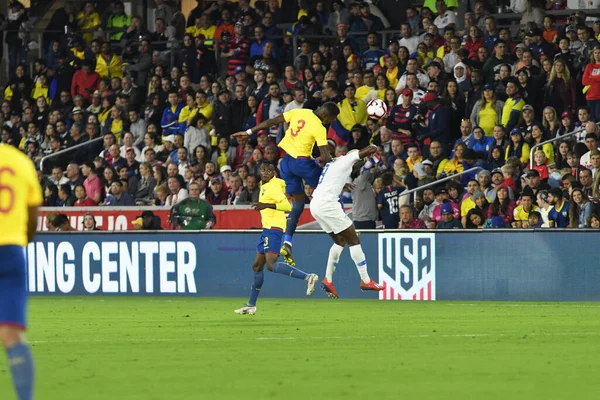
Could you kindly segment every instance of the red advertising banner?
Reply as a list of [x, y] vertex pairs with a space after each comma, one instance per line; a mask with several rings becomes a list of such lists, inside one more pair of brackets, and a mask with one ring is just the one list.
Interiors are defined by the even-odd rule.
[[[170, 209], [158, 207], [129, 207], [125, 208], [91, 207], [70, 207], [68, 208], [42, 208], [38, 220], [38, 231], [47, 231], [46, 222], [46, 216], [50, 213], [61, 213], [70, 218], [71, 226], [77, 230], [83, 230], [83, 221], [85, 213], [93, 213], [99, 230], [108, 231], [134, 230], [132, 221], [141, 216], [142, 211], [149, 210], [161, 219], [161, 226], [165, 229], [173, 229], [169, 219]], [[218, 206], [214, 210], [217, 220], [214, 229], [228, 229], [232, 230], [262, 228], [260, 213], [247, 207], [236, 206], [232, 207]], [[305, 209], [299, 221], [299, 226], [314, 221], [309, 209]]]

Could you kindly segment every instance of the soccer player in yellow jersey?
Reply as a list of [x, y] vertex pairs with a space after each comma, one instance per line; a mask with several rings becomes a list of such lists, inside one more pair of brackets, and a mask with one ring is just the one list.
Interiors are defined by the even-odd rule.
[[26, 342], [24, 333], [26, 325], [25, 319], [27, 298], [25, 248], [36, 233], [38, 209], [42, 201], [42, 193], [33, 165], [26, 155], [11, 146], [0, 144], [0, 338], [6, 350], [18, 400], [29, 400], [33, 398], [34, 367], [30, 349]]
[[264, 281], [264, 269], [265, 263], [269, 271], [304, 280], [307, 285], [307, 295], [312, 295], [314, 287], [319, 278], [316, 274], [308, 274], [283, 262], [277, 262], [283, 236], [283, 228], [286, 223], [285, 212], [291, 211], [291, 206], [285, 194], [286, 185], [284, 181], [275, 177], [275, 166], [270, 163], [263, 163], [260, 169], [261, 183], [259, 199], [258, 203], [253, 204], [254, 209], [260, 210], [263, 229], [262, 235], [256, 249], [257, 253], [253, 266], [254, 274], [254, 282], [252, 286], [250, 298], [247, 304], [241, 308], [234, 311], [238, 314], [256, 314], [256, 302]]
[[233, 137], [244, 137], [279, 124], [288, 123], [289, 127], [277, 145], [286, 152], [280, 163], [280, 174], [286, 185], [286, 193], [292, 198], [293, 204], [287, 220], [284, 242], [280, 250], [285, 262], [293, 266], [295, 265], [292, 254], [292, 237], [295, 232], [300, 217], [304, 209], [305, 203], [303, 180], [313, 188], [317, 186], [319, 178], [322, 172], [322, 167], [312, 157], [313, 149], [316, 142], [319, 149], [323, 166], [331, 160], [327, 142], [327, 134], [325, 126], [335, 121], [339, 113], [339, 107], [334, 102], [328, 102], [314, 111], [307, 109], [294, 109], [267, 120], [244, 132], [235, 133]]

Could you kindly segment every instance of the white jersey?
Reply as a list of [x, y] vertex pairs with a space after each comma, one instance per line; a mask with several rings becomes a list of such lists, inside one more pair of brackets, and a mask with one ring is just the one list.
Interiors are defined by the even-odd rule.
[[338, 202], [341, 193], [351, 174], [353, 165], [360, 160], [358, 150], [352, 150], [345, 155], [335, 159], [325, 165], [317, 186], [313, 193], [313, 203], [316, 199], [317, 202], [329, 201]]

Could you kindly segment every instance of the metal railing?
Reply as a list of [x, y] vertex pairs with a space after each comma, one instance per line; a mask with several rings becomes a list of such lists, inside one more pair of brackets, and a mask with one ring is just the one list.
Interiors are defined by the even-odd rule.
[[[550, 11], [544, 10], [544, 15], [549, 15], [557, 17], [564, 16], [569, 16], [574, 14], [579, 11], [583, 11], [588, 17], [591, 16], [600, 15], [600, 9], [567, 9], [563, 10], [552, 10]], [[523, 15], [522, 13], [516, 13], [512, 12], [506, 12], [493, 14], [489, 15], [493, 17], [497, 20], [518, 20], [522, 19]]]
[[560, 141], [578, 134], [586, 130], [583, 126], [571, 132], [555, 138], [550, 139], [532, 146], [530, 150], [529, 168], [533, 170], [534, 162], [534, 153], [535, 149], [539, 148], [546, 144], [555, 142]]
[[76, 145], [45, 156], [40, 160], [40, 169], [43, 173], [43, 169], [45, 161], [51, 158], [65, 154], [70, 152], [76, 149], [87, 146], [93, 143], [98, 142], [103, 139], [103, 135], [99, 137], [95, 138], [86, 142], [82, 143]]
[[442, 183], [449, 181], [466, 174], [485, 169], [482, 167], [474, 167], [441, 179], [435, 181], [418, 187], [401, 193], [399, 196], [409, 195], [414, 193], [413, 202], [416, 200], [416, 193], [423, 190], [427, 188], [434, 187]]

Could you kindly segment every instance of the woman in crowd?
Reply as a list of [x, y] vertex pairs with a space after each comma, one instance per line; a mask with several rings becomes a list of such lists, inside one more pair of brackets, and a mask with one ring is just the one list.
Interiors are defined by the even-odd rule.
[[154, 166], [153, 171], [153, 175], [154, 179], [156, 182], [157, 187], [160, 185], [166, 185], [167, 181], [167, 173], [165, 167], [156, 165], [158, 166]]
[[217, 150], [216, 148], [213, 153], [211, 159], [218, 167], [219, 169], [226, 165], [233, 166], [235, 160], [236, 152], [236, 148], [232, 146], [230, 148], [228, 139], [223, 137], [219, 139]]
[[585, 68], [582, 79], [582, 83], [584, 85], [584, 91], [587, 103], [591, 110], [591, 116], [592, 120], [600, 120], [600, 76], [597, 72], [600, 68], [600, 45], [596, 44], [592, 52], [590, 63]]
[[488, 218], [492, 218], [497, 216], [502, 217], [505, 227], [510, 227], [514, 219], [514, 210], [516, 206], [514, 200], [509, 199], [508, 189], [504, 185], [500, 185], [500, 186], [496, 188], [496, 197], [491, 205], [488, 210]]
[[56, 207], [60, 205], [60, 202], [58, 196], [58, 187], [54, 184], [48, 184], [45, 189], [44, 192], [44, 200], [43, 205], [46, 207]]
[[505, 158], [507, 161], [509, 157], [517, 157], [524, 166], [529, 162], [530, 153], [529, 155], [530, 147], [523, 139], [522, 132], [518, 129], [512, 129], [510, 136], [510, 140], [509, 144], [506, 149]]
[[[538, 145], [548, 139], [544, 138], [544, 130], [541, 124], [535, 124], [532, 128], [531, 135], [532, 139], [532, 143], [530, 144], [530, 148], [534, 146]], [[554, 163], [555, 156], [554, 153], [554, 149], [551, 143], [547, 143], [542, 145], [541, 149], [545, 154], [548, 164]]]
[[501, 123], [502, 115], [502, 111], [504, 106], [504, 102], [497, 100], [495, 91], [493, 85], [485, 85], [483, 89], [481, 99], [476, 102], [471, 113], [470, 118], [473, 126], [480, 126], [488, 137], [493, 135], [494, 127]]
[[548, 134], [548, 138], [554, 138], [559, 136], [560, 129], [561, 125], [556, 110], [550, 106], [546, 106], [543, 111], [543, 121], [542, 123], [545, 130]]
[[454, 155], [445, 165], [442, 175], [444, 177], [453, 175], [463, 171], [464, 169], [464, 160], [462, 156], [464, 151], [467, 149], [467, 145], [461, 142], [455, 145], [454, 150]]
[[584, 228], [588, 218], [593, 213], [593, 206], [586, 196], [580, 188], [575, 188], [571, 190], [569, 205], [569, 228]]
[[486, 219], [484, 213], [480, 209], [474, 208], [469, 210], [466, 217], [466, 224], [465, 228], [470, 229], [483, 229]]
[[202, 145], [198, 145], [194, 150], [194, 158], [199, 161], [201, 170], [203, 171], [205, 165], [208, 160], [207, 156], [208, 152], [208, 148]]
[[557, 170], [561, 170], [566, 168], [569, 169], [571, 168], [567, 162], [567, 155], [571, 149], [570, 150], [570, 145], [568, 141], [559, 141], [557, 146], [557, 150], [555, 152], [555, 164], [554, 168]]
[[555, 113], [560, 114], [566, 110], [574, 110], [576, 107], [576, 82], [571, 76], [570, 72], [564, 60], [558, 58], [554, 63], [548, 76], [546, 87], [544, 94], [544, 105], [552, 107], [555, 109]]
[[593, 215], [589, 215], [586, 221], [585, 229], [586, 228], [591, 229], [600, 229], [600, 217], [595, 214], [591, 214]]

